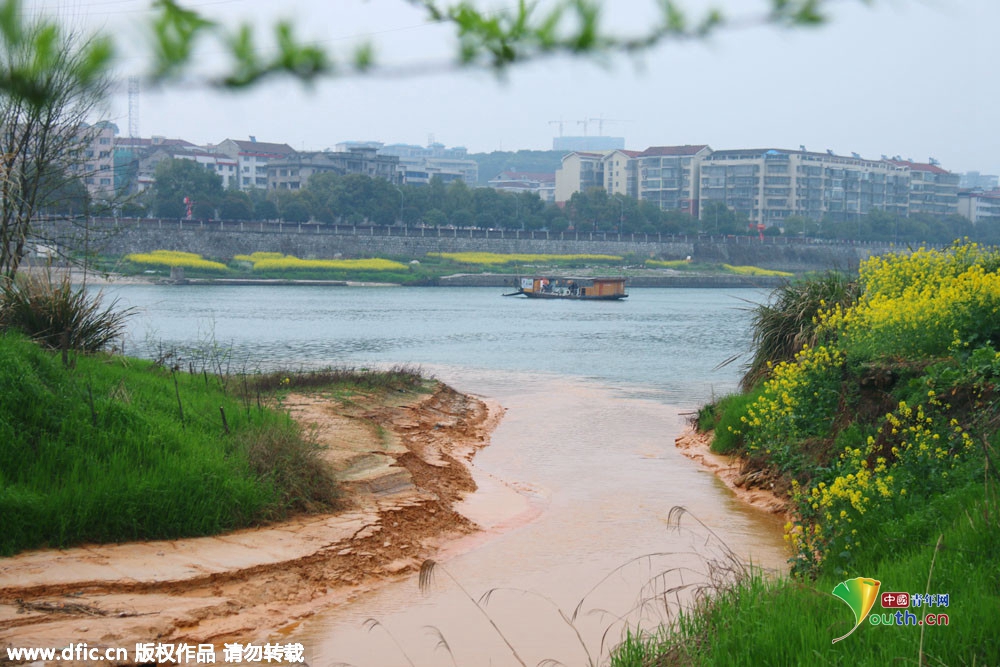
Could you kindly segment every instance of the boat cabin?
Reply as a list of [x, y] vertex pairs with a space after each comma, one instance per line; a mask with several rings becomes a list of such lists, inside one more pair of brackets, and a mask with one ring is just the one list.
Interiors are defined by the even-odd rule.
[[556, 278], [542, 277], [520, 278], [519, 292], [529, 297], [542, 298], [592, 299], [611, 300], [624, 298], [628, 296], [625, 290], [626, 278], [585, 278], [563, 277]]

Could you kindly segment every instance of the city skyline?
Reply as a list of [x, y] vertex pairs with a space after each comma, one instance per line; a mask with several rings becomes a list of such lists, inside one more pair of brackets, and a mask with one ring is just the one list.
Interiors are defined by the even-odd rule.
[[[298, 150], [319, 150], [348, 139], [425, 145], [430, 139], [476, 152], [525, 149], [549, 150], [563, 120], [563, 134], [582, 134], [579, 119], [605, 118], [604, 135], [624, 136], [627, 148], [706, 143], [717, 149], [754, 146], [856, 153], [875, 160], [883, 154], [926, 163], [933, 156], [951, 171], [1000, 172], [1000, 138], [997, 133], [996, 94], [991, 88], [1000, 54], [989, 32], [1000, 23], [1000, 2], [965, 0], [944, 5], [898, 0], [868, 8], [859, 3], [833, 3], [831, 24], [817, 29], [752, 28], [722, 31], [706, 43], [690, 42], [658, 48], [635, 63], [616, 57], [607, 69], [583, 60], [556, 59], [514, 67], [503, 82], [483, 70], [392, 78], [379, 75], [319, 81], [312, 93], [289, 81], [266, 83], [248, 93], [223, 93], [192, 84], [171, 84], [161, 90], [143, 90], [139, 105], [140, 134], [184, 138], [200, 144], [256, 135], [260, 140], [287, 142]], [[301, 34], [341, 53], [366, 34], [377, 43], [381, 61], [391, 65], [448, 61], [453, 35], [447, 26], [426, 24], [420, 11], [405, 2], [339, 3], [337, 9], [309, 0], [281, 4], [282, 13], [260, 0], [194, 4], [205, 14], [232, 24], [249, 15], [261, 26], [282, 15], [294, 18]], [[56, 11], [70, 24], [102, 28], [132, 45], [148, 4], [142, 0], [41, 0], [40, 10]], [[652, 2], [632, 0], [607, 4], [610, 26], [633, 31], [648, 18]], [[108, 115], [126, 132], [128, 126], [126, 86], [119, 86]], [[122, 78], [140, 72], [144, 60], [128, 48], [118, 68]]]

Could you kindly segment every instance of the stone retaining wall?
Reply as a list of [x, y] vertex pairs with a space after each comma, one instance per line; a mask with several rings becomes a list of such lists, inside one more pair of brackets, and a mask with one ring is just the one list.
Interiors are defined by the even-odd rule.
[[117, 255], [161, 249], [194, 252], [209, 258], [227, 260], [240, 253], [279, 252], [303, 258], [392, 257], [418, 259], [431, 252], [472, 252], [564, 254], [608, 254], [672, 260], [690, 258], [695, 262], [724, 263], [795, 272], [832, 269], [853, 271], [864, 258], [893, 250], [885, 245], [790, 241], [784, 238], [730, 237], [673, 237], [664, 235], [581, 233], [516, 232], [499, 230], [464, 230], [440, 228], [368, 227], [337, 225], [219, 222], [164, 220], [119, 221], [97, 220], [87, 229], [63, 221], [43, 223], [40, 236], [47, 241], [108, 255]]

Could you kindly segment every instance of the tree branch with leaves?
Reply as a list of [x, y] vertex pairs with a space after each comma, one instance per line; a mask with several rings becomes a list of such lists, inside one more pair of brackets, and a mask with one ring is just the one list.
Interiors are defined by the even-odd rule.
[[87, 37], [64, 31], [56, 23], [45, 20], [25, 20], [19, 2], [9, 1], [0, 5], [0, 38], [3, 48], [0, 64], [0, 276], [13, 277], [25, 256], [38, 210], [59, 196], [74, 190], [84, 163], [83, 147], [89, 144], [94, 130], [86, 123], [105, 98], [109, 84], [108, 70], [112, 51], [108, 40], [98, 37]]

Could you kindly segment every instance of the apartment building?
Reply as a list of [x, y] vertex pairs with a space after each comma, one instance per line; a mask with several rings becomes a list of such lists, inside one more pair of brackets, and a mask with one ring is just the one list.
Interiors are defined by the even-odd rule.
[[[428, 181], [434, 174], [440, 174], [443, 180], [455, 180], [451, 176], [457, 174], [469, 187], [475, 187], [478, 182], [478, 163], [468, 157], [468, 153], [466, 147], [456, 147], [448, 148], [440, 143], [433, 142], [425, 147], [407, 144], [395, 144], [385, 145], [378, 148], [378, 155], [396, 157], [404, 175], [404, 182], [417, 184]], [[407, 174], [414, 174], [410, 178]]]
[[134, 194], [148, 188], [153, 182], [151, 171], [140, 176], [140, 164], [142, 160], [160, 148], [174, 148], [197, 149], [197, 145], [182, 139], [169, 139], [165, 137], [155, 135], [151, 137], [128, 137], [116, 136], [113, 143], [114, 161], [114, 181], [116, 192]]
[[223, 190], [237, 185], [238, 171], [238, 162], [224, 154], [214, 153], [193, 145], [179, 143], [161, 144], [148, 149], [138, 159], [134, 187], [135, 191], [141, 192], [151, 187], [155, 182], [155, 173], [158, 165], [166, 159], [189, 160], [197, 163], [220, 177]]
[[710, 146], [703, 145], [654, 146], [641, 151], [621, 149], [599, 152], [575, 152], [564, 156], [562, 168], [556, 173], [555, 202], [565, 202], [576, 192], [583, 191], [590, 187], [601, 187], [611, 195], [622, 195], [656, 203], [663, 210], [682, 210], [697, 216], [700, 184], [699, 172], [702, 161], [712, 153]]
[[555, 173], [545, 173], [506, 171], [488, 181], [489, 187], [502, 192], [517, 194], [526, 192], [536, 194], [544, 202], [555, 202]]
[[962, 191], [957, 194], [957, 200], [958, 214], [968, 219], [975, 224], [984, 223], [990, 223], [995, 224], [1000, 223], [1000, 188], [991, 190], [978, 190]]
[[562, 158], [561, 167], [555, 172], [555, 203], [560, 204], [567, 202], [575, 192], [584, 192], [593, 188], [605, 188], [605, 169], [604, 158], [610, 152], [587, 152], [577, 151], [569, 153]]
[[264, 189], [268, 187], [268, 165], [271, 161], [284, 159], [294, 155], [295, 151], [292, 147], [286, 144], [259, 142], [252, 135], [249, 141], [228, 139], [215, 146], [205, 147], [209, 152], [220, 153], [228, 156], [237, 162], [238, 179], [237, 184], [241, 190], [246, 191], [253, 189]]
[[969, 171], [961, 174], [959, 185], [960, 190], [979, 190], [988, 191], [1000, 188], [1000, 179], [997, 175], [983, 174], [978, 171]]
[[379, 155], [374, 147], [356, 146], [349, 150], [341, 152], [329, 151], [296, 153], [280, 159], [269, 160], [265, 177], [266, 187], [270, 190], [298, 190], [306, 187], [311, 176], [318, 173], [353, 174], [360, 174], [375, 178], [381, 178], [395, 184], [401, 183], [401, 176], [398, 170], [399, 160], [396, 156]]
[[114, 138], [118, 127], [106, 120], [91, 125], [83, 124], [75, 130], [74, 146], [70, 160], [69, 171], [83, 181], [90, 195], [98, 199], [111, 197], [115, 193], [114, 170]]
[[657, 203], [661, 210], [680, 210], [697, 217], [699, 213], [700, 171], [702, 161], [713, 152], [708, 145], [686, 145], [650, 147], [635, 156], [637, 175], [637, 199]]
[[609, 195], [622, 195], [638, 199], [638, 179], [637, 158], [641, 152], [622, 149], [617, 149], [606, 154], [603, 159], [603, 165], [604, 181], [603, 186]]
[[717, 151], [705, 157], [700, 165], [700, 209], [712, 201], [722, 202], [732, 209], [746, 214], [753, 223], [767, 226], [780, 225], [790, 216], [797, 215], [814, 219], [829, 216], [836, 220], [854, 219], [877, 209], [905, 215], [909, 212], [910, 168], [882, 160], [867, 160], [854, 153], [849, 157], [801, 150], [797, 151], [770, 148]]
[[907, 168], [910, 174], [909, 214], [930, 214], [940, 216], [958, 214], [958, 194], [961, 175], [944, 170], [937, 162], [923, 163], [894, 159], [893, 164]]

